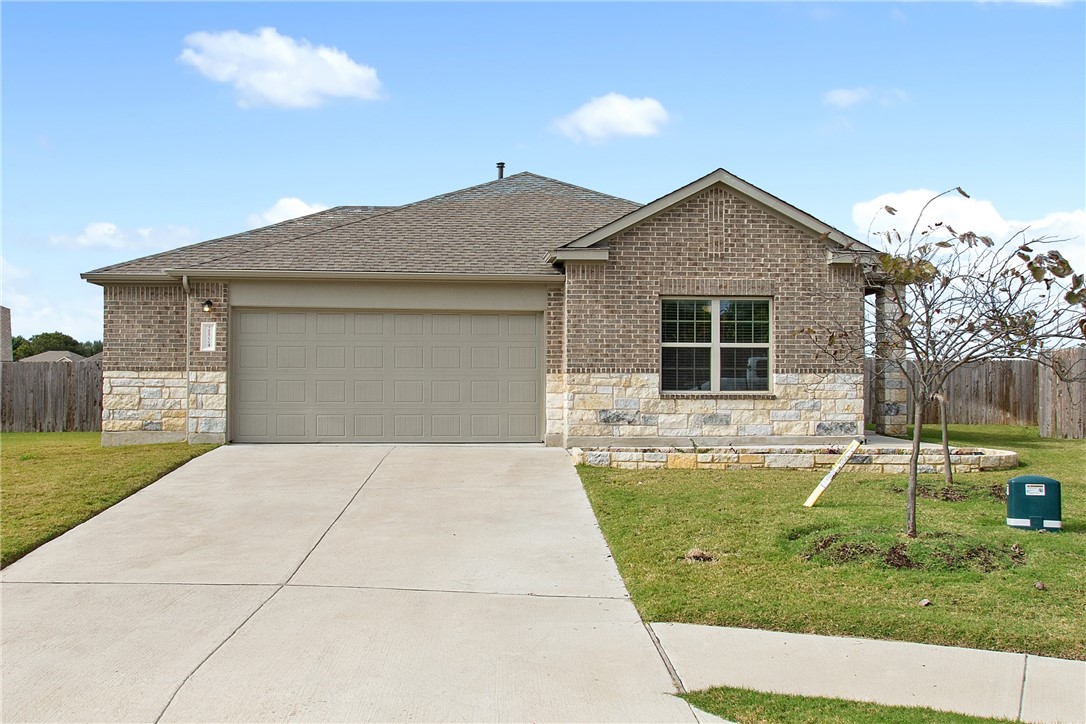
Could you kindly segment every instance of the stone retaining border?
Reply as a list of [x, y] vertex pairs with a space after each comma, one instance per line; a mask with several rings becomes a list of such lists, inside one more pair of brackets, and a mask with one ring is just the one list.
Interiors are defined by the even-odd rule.
[[[789, 469], [830, 469], [840, 456], [845, 446], [763, 446], [737, 447], [722, 448], [688, 448], [666, 447], [624, 448], [613, 447], [600, 449], [574, 448], [570, 450], [575, 464], [624, 469], [690, 469], [735, 470], [768, 468]], [[908, 472], [910, 450], [906, 447], [860, 446], [845, 469], [899, 474]], [[961, 447], [951, 449], [951, 463], [955, 472], [961, 473], [1018, 468], [1018, 453], [1005, 450]], [[919, 460], [919, 473], [937, 473], [943, 471], [943, 456], [939, 448], [922, 448]]]

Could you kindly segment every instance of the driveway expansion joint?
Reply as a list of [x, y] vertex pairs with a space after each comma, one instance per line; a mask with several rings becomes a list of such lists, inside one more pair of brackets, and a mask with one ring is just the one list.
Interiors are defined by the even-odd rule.
[[159, 723], [180, 692], [196, 673], [260, 611], [288, 585], [290, 581], [297, 573], [354, 501], [369, 481], [396, 447], [392, 447], [382, 457], [365, 478], [348, 501], [322, 533], [299, 563], [283, 582], [276, 584], [275, 590], [257, 607], [247, 616], [217, 645], [193, 668], [171, 695], [169, 699], [155, 720], [155, 724]]
[[282, 585], [288, 585], [293, 578], [306, 562], [332, 529], [354, 502], [365, 486], [373, 477], [388, 457], [396, 449], [394, 445], [385, 453], [358, 487], [354, 493], [313, 545], [300, 562], [291, 573]]
[[559, 594], [501, 591], [478, 591], [458, 589], [424, 588], [385, 586], [339, 585], [330, 584], [294, 583], [288, 582], [285, 586], [292, 588], [338, 589], [430, 593], [515, 597], [584, 600], [619, 601], [630, 601], [629, 597], [589, 595]]

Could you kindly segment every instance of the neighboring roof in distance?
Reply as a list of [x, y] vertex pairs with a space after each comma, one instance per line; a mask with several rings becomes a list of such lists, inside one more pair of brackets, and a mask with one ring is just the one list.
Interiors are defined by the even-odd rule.
[[83, 356], [73, 352], [67, 351], [47, 351], [21, 359], [20, 362], [72, 362], [84, 360]]

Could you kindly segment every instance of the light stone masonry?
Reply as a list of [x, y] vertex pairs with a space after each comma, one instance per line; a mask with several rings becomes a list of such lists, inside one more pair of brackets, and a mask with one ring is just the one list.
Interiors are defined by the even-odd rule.
[[188, 430], [191, 439], [214, 442], [225, 442], [226, 424], [226, 372], [190, 371], [188, 375], [188, 401], [189, 405]]
[[159, 372], [108, 370], [103, 372], [103, 411], [102, 432], [168, 432], [183, 433], [186, 428], [185, 418], [186, 386], [183, 372], [175, 371]]
[[226, 374], [222, 372], [144, 371], [107, 370], [103, 372], [103, 408], [102, 429], [104, 433], [132, 432], [137, 433], [173, 433], [203, 442], [225, 442], [226, 420]]
[[[762, 468], [820, 470], [831, 468], [839, 458], [844, 446], [815, 447], [809, 446], [758, 446], [717, 449], [694, 448], [682, 445], [670, 448], [624, 448], [592, 449], [572, 448], [574, 464], [629, 469], [657, 469], [664, 468], [683, 469], [740, 470]], [[909, 448], [883, 448], [862, 445], [844, 470], [897, 474], [908, 472]], [[1018, 455], [1011, 451], [981, 448], [961, 448], [953, 450], [950, 463], [956, 473], [1014, 469], [1018, 466]], [[919, 460], [919, 473], [941, 473], [943, 468], [942, 452], [937, 449], [924, 449]]]
[[547, 375], [547, 444], [563, 445], [566, 438], [591, 436], [608, 438], [658, 437], [686, 440], [692, 437], [797, 436], [852, 436], [863, 432], [863, 374], [843, 373], [811, 374], [775, 374], [771, 393], [724, 394], [710, 395], [660, 393], [659, 375], [647, 373], [552, 373]]

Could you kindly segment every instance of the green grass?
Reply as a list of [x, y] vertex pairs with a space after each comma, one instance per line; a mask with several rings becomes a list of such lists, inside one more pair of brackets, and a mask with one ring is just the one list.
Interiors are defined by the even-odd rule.
[[984, 722], [1006, 721], [939, 711], [925, 708], [890, 706], [828, 698], [799, 696], [760, 692], [743, 689], [721, 687], [686, 694], [682, 697], [693, 705], [705, 711], [741, 724], [977, 724]]
[[87, 433], [5, 433], [0, 436], [0, 566], [5, 566], [151, 483], [186, 462], [216, 446], [179, 443], [102, 448], [100, 433]]
[[[951, 443], [1015, 449], [1023, 465], [1018, 470], [957, 475], [953, 495], [941, 495], [942, 476], [924, 475], [920, 483], [935, 496], [918, 500], [918, 539], [905, 538], [905, 475], [842, 472], [812, 510], [801, 506], [824, 473], [816, 471], [760, 470], [739, 471], [623, 470], [582, 466], [579, 471], [601, 526], [634, 601], [644, 619], [920, 642], [1086, 659], [1086, 628], [1080, 624], [1086, 606], [1086, 448], [1081, 441], [1040, 440], [1036, 428], [951, 426]], [[1010, 477], [1028, 473], [1056, 478], [1062, 482], [1064, 533], [1043, 533], [1006, 527], [1006, 503], [997, 497]], [[714, 560], [690, 563], [684, 557], [694, 547], [708, 552]], [[929, 428], [924, 438], [938, 439], [938, 428]]]

